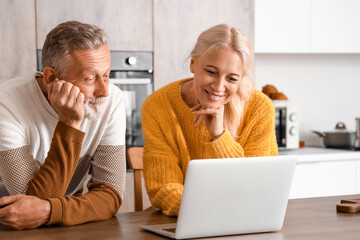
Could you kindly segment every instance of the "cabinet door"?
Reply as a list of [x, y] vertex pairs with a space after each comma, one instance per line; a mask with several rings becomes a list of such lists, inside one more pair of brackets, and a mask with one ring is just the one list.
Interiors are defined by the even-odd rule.
[[310, 49], [310, 0], [255, 0], [255, 51], [258, 53], [308, 53]]
[[360, 53], [360, 30], [359, 26], [360, 22], [360, 1], [356, 0], [311, 0], [311, 52], [320, 53]]
[[8, 0], [2, 0], [0, 3], [0, 34], [1, 38], [0, 51], [0, 79], [7, 79], [22, 75], [28, 75], [28, 74], [36, 71], [36, 56], [35, 33], [35, 4], [34, 0], [20, 0], [16, 1]]
[[356, 178], [357, 176], [356, 183], [356, 194], [360, 194], [360, 160], [356, 162]]
[[99, 0], [79, 0], [75, 1], [71, 0], [54, 1], [42, 0], [37, 0], [36, 8], [37, 16], [37, 48], [41, 49], [48, 32], [61, 22], [72, 20], [93, 24], [104, 29], [109, 37], [109, 46], [111, 50], [146, 51], [153, 51], [152, 22], [152, 1], [146, 0], [109, 0], [105, 1]]
[[357, 194], [357, 188], [356, 171], [357, 161], [332, 161], [330, 162], [298, 163], [295, 173], [291, 190], [290, 198], [298, 198], [315, 197], [339, 195]]
[[189, 70], [189, 60], [187, 58], [193, 48], [200, 33], [212, 26], [223, 23], [240, 28], [252, 41], [253, 37], [253, 0], [244, 0], [240, 1], [236, 0], [209, 0], [205, 1], [183, 0], [154, 0], [154, 68], [155, 90], [169, 83], [183, 78], [192, 76]]

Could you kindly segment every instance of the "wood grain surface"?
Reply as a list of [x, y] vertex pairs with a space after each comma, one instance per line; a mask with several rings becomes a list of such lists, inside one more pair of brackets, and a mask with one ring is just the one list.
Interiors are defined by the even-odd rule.
[[[277, 232], [240, 235], [217, 238], [207, 238], [210, 239], [254, 239], [261, 240], [265, 239], [278, 240], [302, 240], [306, 239], [329, 240], [340, 240], [359, 239], [360, 233], [360, 214], [336, 213], [336, 205], [343, 199], [355, 199], [360, 197], [359, 195], [352, 195], [350, 196], [343, 196], [316, 198], [289, 200], [289, 202], [283, 227], [281, 231]], [[121, 213], [107, 221], [89, 223], [71, 227], [44, 227], [33, 230], [29, 230], [17, 231], [0, 224], [0, 232], [1, 240], [14, 239], [20, 240], [25, 239], [35, 239], [39, 240], [58, 239], [127, 239], [138, 240], [167, 239], [149, 232], [141, 230], [139, 226], [144, 225], [176, 222], [176, 217], [166, 217], [158, 211], [145, 212], [125, 213]]]

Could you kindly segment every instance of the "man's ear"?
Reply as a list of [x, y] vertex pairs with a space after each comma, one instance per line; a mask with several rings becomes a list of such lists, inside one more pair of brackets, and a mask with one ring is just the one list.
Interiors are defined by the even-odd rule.
[[195, 63], [195, 59], [196, 58], [192, 57], [190, 63], [190, 69], [191, 73], [194, 73]]
[[56, 73], [54, 69], [52, 67], [46, 66], [45, 68], [44, 66], [43, 73], [43, 77], [46, 83], [48, 84], [52, 82], [56, 79]]

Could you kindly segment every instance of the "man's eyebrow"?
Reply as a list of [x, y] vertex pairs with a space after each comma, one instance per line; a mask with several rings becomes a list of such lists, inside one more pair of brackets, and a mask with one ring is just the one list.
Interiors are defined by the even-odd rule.
[[85, 76], [85, 69], [83, 69], [79, 72], [79, 76], [77, 77], [81, 78], [84, 78]]
[[[91, 74], [93, 75], [97, 75], [97, 73], [94, 69], [94, 71], [83, 69], [82, 69], [79, 74], [79, 78], [81, 78], [85, 77], [85, 73]], [[109, 69], [106, 69], [105, 73], [109, 72], [111, 71], [111, 67], [107, 68]]]

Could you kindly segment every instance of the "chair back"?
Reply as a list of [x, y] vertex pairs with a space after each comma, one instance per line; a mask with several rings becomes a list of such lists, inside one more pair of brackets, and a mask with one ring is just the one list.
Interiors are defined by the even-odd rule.
[[134, 170], [134, 201], [135, 211], [142, 211], [143, 209], [143, 203], [142, 184], [143, 159], [142, 161], [143, 154], [143, 147], [131, 147], [127, 149], [127, 154], [129, 162], [130, 168]]

